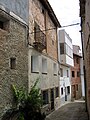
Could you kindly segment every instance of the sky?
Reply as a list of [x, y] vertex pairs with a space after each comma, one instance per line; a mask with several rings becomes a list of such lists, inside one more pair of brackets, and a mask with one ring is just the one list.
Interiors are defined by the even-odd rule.
[[[50, 4], [53, 9], [53, 10], [59, 21], [61, 25], [61, 26], [65, 26], [73, 24], [80, 23], [79, 10], [80, 9], [79, 6], [79, 0], [48, 0]], [[80, 25], [74, 25], [76, 26], [66, 27], [62, 29], [66, 29], [65, 30], [72, 40], [73, 45], [79, 45], [81, 49], [81, 36], [79, 31], [81, 30]]]

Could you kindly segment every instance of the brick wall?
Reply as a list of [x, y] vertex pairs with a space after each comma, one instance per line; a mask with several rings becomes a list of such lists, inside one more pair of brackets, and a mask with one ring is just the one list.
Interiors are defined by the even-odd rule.
[[[38, 1], [33, 0], [29, 2], [30, 6], [30, 9], [28, 10], [33, 12], [31, 13], [30, 11], [29, 14], [30, 17], [29, 22], [30, 32], [34, 32], [34, 21], [36, 21], [40, 27], [40, 28], [46, 35], [46, 45], [47, 43], [46, 49], [43, 50], [43, 54], [44, 53], [50, 57], [51, 57], [56, 60], [57, 60], [57, 33], [56, 29], [54, 29], [51, 28], [55, 28], [55, 26], [48, 14], [48, 11], [45, 9], [44, 15], [42, 12], [42, 7], [43, 7], [41, 3]], [[34, 38], [34, 33], [32, 34], [30, 34], [30, 43], [33, 44]], [[50, 30], [44, 31], [46, 30], [44, 29], [53, 29]]]
[[[80, 57], [76, 55], [73, 56], [74, 62], [74, 67], [71, 68], [71, 88], [72, 86], [71, 90], [72, 89], [71, 93], [72, 91], [72, 97], [71, 95], [72, 99], [74, 97], [76, 99], [82, 98], [81, 97], [81, 80], [80, 75], [78, 78], [77, 73], [78, 72], [80, 72]], [[73, 78], [72, 75], [72, 71], [74, 71], [75, 76]], [[77, 87], [78, 85], [78, 89]], [[78, 59], [78, 60], [77, 61], [77, 59]], [[77, 64], [77, 62], [78, 62], [78, 63]]]

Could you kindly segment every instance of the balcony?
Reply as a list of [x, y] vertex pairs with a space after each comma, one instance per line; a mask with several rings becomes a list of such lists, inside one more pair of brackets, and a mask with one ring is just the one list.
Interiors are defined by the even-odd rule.
[[38, 50], [39, 51], [44, 51], [42, 50], [46, 49], [46, 36], [40, 29], [39, 27], [38, 31], [35, 27], [34, 29], [35, 33], [34, 34], [34, 39], [35, 41], [33, 43], [34, 48]]

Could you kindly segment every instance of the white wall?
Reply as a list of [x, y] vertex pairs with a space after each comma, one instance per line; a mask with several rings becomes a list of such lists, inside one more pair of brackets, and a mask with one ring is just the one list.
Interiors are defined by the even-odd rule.
[[[35, 82], [38, 77], [40, 79], [38, 85], [38, 86], [41, 90], [45, 90], [53, 88], [59, 87], [59, 83], [58, 70], [58, 65], [57, 61], [55, 61], [50, 58], [49, 57], [42, 54], [36, 51], [32, 48], [30, 48], [28, 54], [28, 62], [29, 60], [28, 64], [29, 63], [28, 67], [29, 71], [28, 73], [29, 81], [27, 82], [29, 82], [28, 86], [29, 84], [29, 89], [30, 91], [31, 87]], [[31, 70], [31, 56], [38, 56], [39, 59], [38, 60], [37, 66], [38, 70], [37, 71], [39, 72], [35, 73], [32, 73]], [[57, 97], [56, 99], [55, 97], [54, 104], [55, 102], [54, 106], [55, 104], [55, 109], [58, 109], [60, 106], [60, 97]], [[54, 64], [56, 64], [56, 68], [55, 66], [56, 71], [54, 71]], [[44, 63], [42, 67], [42, 64], [44, 60], [45, 65]], [[43, 66], [45, 67], [44, 69]]]
[[[66, 30], [59, 30], [58, 33], [58, 59], [61, 64], [64, 64], [68, 66], [73, 66], [74, 65], [73, 60], [73, 50], [72, 41], [68, 34], [64, 31]], [[65, 45], [65, 49], [66, 49], [65, 53], [60, 55], [60, 43], [64, 43]]]
[[[63, 69], [63, 77], [60, 77], [60, 105], [61, 107], [64, 103], [65, 105], [65, 102], [69, 101], [67, 102], [71, 101], [71, 75], [70, 68], [63, 65], [59, 65], [61, 66], [59, 67]], [[66, 92], [67, 97], [67, 101], [65, 101], [65, 86], [67, 89], [67, 86], [70, 86], [70, 94], [67, 94]], [[63, 88], [63, 95], [61, 95], [61, 88]], [[67, 77], [67, 69], [69, 72], [69, 77]]]

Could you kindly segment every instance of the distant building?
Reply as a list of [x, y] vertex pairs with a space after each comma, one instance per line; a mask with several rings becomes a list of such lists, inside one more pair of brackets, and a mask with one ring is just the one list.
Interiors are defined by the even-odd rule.
[[29, 35], [29, 51], [28, 53], [29, 57], [28, 62], [29, 60], [29, 66], [28, 64], [29, 70], [28, 74], [29, 76], [29, 91], [31, 87], [35, 82], [38, 77], [39, 79], [38, 87], [40, 88], [43, 100], [43, 105], [42, 110], [46, 112], [47, 113], [49, 113], [54, 110], [58, 109], [60, 105], [59, 88], [58, 69], [58, 58], [57, 45], [58, 47], [57, 40], [57, 28], [60, 27], [60, 24], [57, 19], [48, 1], [46, 0], [30, 0], [29, 3], [29, 7], [30, 5], [29, 11], [31, 11], [29, 14]]
[[60, 77], [59, 75], [60, 92], [60, 106], [62, 106], [64, 104], [66, 103], [64, 102], [71, 101], [71, 74], [70, 67], [73, 66], [73, 50], [72, 41], [68, 34], [64, 31], [66, 30], [59, 30], [58, 35], [58, 52], [59, 68]]
[[73, 45], [73, 55], [74, 65], [75, 66], [71, 67], [71, 92], [72, 90], [71, 98], [73, 99], [77, 99], [81, 98], [82, 94], [81, 90], [82, 92], [82, 90], [81, 86], [82, 88], [81, 83], [81, 78], [80, 73], [81, 75], [80, 67], [80, 63], [81, 55], [79, 51], [80, 51], [80, 47], [75, 45]]

